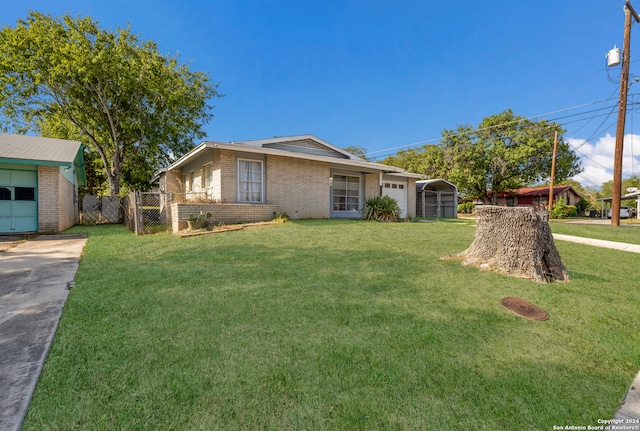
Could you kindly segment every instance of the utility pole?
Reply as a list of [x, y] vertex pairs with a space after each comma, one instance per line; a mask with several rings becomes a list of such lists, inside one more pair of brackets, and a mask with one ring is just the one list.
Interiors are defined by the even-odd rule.
[[549, 200], [548, 204], [548, 208], [550, 213], [552, 212], [553, 204], [553, 196], [554, 182], [555, 170], [557, 150], [558, 134], [555, 130], [554, 141], [553, 155], [550, 181]]
[[625, 13], [624, 42], [623, 47], [622, 66], [620, 88], [620, 96], [614, 156], [613, 190], [612, 201], [612, 211], [611, 226], [618, 227], [620, 222], [620, 203], [622, 183], [622, 172], [623, 146], [625, 127], [629, 75], [630, 51], [630, 43], [631, 27], [632, 23], [631, 16], [635, 18], [636, 22], [640, 23], [640, 18], [633, 8], [628, 0], [627, 1], [624, 9]]

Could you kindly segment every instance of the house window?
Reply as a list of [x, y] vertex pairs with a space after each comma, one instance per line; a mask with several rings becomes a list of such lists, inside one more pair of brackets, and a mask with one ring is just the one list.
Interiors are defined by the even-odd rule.
[[262, 202], [263, 178], [263, 166], [262, 161], [238, 159], [238, 202], [258, 203]]
[[358, 211], [360, 207], [360, 177], [355, 176], [337, 175], [333, 175], [333, 207], [334, 211]]
[[205, 166], [205, 186], [208, 190], [209, 189], [213, 187], [213, 165], [209, 164]]
[[183, 176], [183, 180], [185, 187], [185, 192], [189, 192], [193, 191], [193, 188], [194, 174], [192, 170], [191, 172]]
[[515, 203], [514, 197], [507, 197], [506, 200], [506, 206], [511, 207], [513, 207]]

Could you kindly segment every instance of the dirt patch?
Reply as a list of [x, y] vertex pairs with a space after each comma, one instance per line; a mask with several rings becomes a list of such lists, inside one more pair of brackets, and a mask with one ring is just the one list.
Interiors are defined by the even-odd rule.
[[0, 252], [6, 251], [16, 246], [27, 239], [26, 237], [15, 235], [0, 235]]
[[243, 224], [227, 225], [212, 227], [191, 231], [184, 231], [179, 234], [180, 237], [187, 237], [205, 235], [221, 233], [240, 230], [250, 227], [273, 225], [274, 224], [281, 224], [281, 222], [258, 222], [254, 223], [247, 223]]

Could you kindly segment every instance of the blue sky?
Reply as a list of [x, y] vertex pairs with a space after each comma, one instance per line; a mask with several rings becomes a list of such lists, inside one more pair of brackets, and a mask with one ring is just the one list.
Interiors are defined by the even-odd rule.
[[[494, 0], [476, 1], [280, 0], [192, 0], [172, 1], [154, 0], [27, 0], [4, 3], [0, 26], [12, 25], [31, 10], [53, 14], [89, 15], [111, 30], [130, 24], [134, 32], [157, 42], [162, 53], [180, 55], [194, 70], [207, 71], [225, 96], [215, 100], [214, 118], [206, 127], [209, 140], [234, 141], [311, 133], [339, 147], [362, 146], [375, 158], [424, 143], [436, 143], [444, 130], [463, 125], [478, 125], [483, 118], [510, 108], [519, 116], [552, 119], [564, 125], [566, 138], [576, 148], [586, 170], [575, 178], [586, 186], [597, 187], [612, 178], [614, 137], [619, 89], [619, 68], [607, 71], [605, 53], [615, 45], [622, 46], [624, 17], [623, 0], [541, 0], [530, 2]], [[628, 113], [623, 178], [640, 172], [640, 115], [635, 115], [631, 105]], [[636, 23], [632, 30], [631, 76], [640, 72], [635, 56], [640, 60], [640, 32]], [[631, 86], [629, 103], [639, 101], [640, 86]]]

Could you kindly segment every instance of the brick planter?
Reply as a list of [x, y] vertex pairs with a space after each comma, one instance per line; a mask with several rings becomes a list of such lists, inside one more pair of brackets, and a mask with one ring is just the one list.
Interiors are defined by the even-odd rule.
[[191, 215], [197, 215], [203, 212], [213, 214], [209, 219], [210, 223], [214, 224], [223, 223], [228, 224], [267, 221], [272, 220], [274, 212], [278, 213], [280, 210], [278, 205], [264, 204], [254, 204], [198, 203], [171, 203], [172, 227], [172, 232], [176, 233], [188, 227], [188, 220]]

